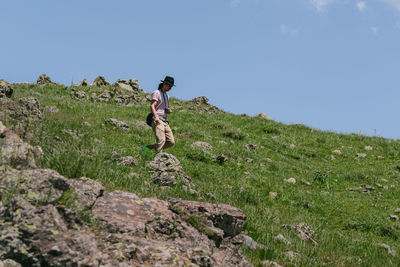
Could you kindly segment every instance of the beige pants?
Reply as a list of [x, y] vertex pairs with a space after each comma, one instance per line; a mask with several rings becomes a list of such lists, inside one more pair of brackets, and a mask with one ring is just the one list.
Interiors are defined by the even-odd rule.
[[172, 147], [175, 143], [173, 134], [170, 128], [169, 124], [161, 120], [160, 119], [160, 123], [156, 124], [156, 123], [153, 119], [152, 128], [156, 138], [157, 143], [153, 145], [150, 145], [149, 148], [156, 149], [157, 153], [163, 152], [161, 150], [169, 147]]

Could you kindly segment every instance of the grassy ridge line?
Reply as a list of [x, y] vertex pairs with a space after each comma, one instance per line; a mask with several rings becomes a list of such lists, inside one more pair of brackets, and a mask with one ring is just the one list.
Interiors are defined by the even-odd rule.
[[[396, 208], [400, 208], [399, 193], [400, 164], [399, 160], [400, 146], [399, 141], [381, 138], [339, 134], [315, 130], [301, 125], [287, 125], [258, 118], [228, 114], [213, 115], [191, 111], [175, 111], [170, 117], [172, 129], [177, 140], [176, 146], [167, 151], [180, 159], [184, 170], [192, 179], [202, 199], [209, 202], [229, 204], [241, 208], [248, 217], [245, 229], [256, 241], [266, 245], [268, 249], [245, 252], [256, 266], [266, 259], [273, 260], [288, 266], [319, 266], [323, 265], [356, 266], [400, 266], [400, 260], [373, 244], [384, 243], [399, 251], [400, 226], [398, 221], [390, 221], [389, 216]], [[150, 128], [137, 125], [136, 120], [143, 121], [149, 109], [148, 104], [130, 107], [73, 100], [69, 97], [70, 89], [62, 86], [50, 86], [42, 88], [34, 86], [15, 86], [15, 98], [33, 95], [39, 99], [43, 107], [58, 106], [60, 113], [46, 113], [40, 125], [31, 125], [35, 137], [29, 142], [35, 145], [40, 145], [44, 151], [44, 167], [55, 169], [70, 178], [85, 176], [100, 181], [109, 189], [119, 189], [137, 193], [140, 197], [177, 198], [199, 200], [198, 196], [185, 192], [179, 184], [175, 187], [163, 189], [151, 183], [146, 164], [154, 155], [144, 155], [140, 149], [141, 145], [155, 142]], [[282, 228], [282, 224], [292, 224], [306, 221], [317, 233], [317, 246], [299, 239], [293, 232]], [[212, 155], [227, 155], [230, 159], [222, 166], [209, 155], [190, 146], [194, 141], [205, 141], [213, 146]], [[130, 155], [138, 159], [139, 165], [133, 168], [120, 166], [110, 157], [113, 151], [122, 156]], [[104, 126], [105, 119], [115, 118], [128, 123], [132, 130], [127, 132]], [[368, 194], [347, 189], [358, 187], [363, 184], [372, 185], [375, 189]], [[273, 238], [281, 232], [292, 244], [287, 246]], [[292, 261], [285, 256], [285, 250], [295, 251], [300, 255]], [[182, 105], [182, 101], [172, 98], [171, 107]], [[292, 177], [298, 181], [295, 185], [287, 183], [283, 180]], [[245, 144], [256, 144], [257, 151], [245, 148]], [[278, 192], [277, 198], [271, 199], [268, 192]], [[367, 154], [365, 158], [356, 157], [357, 152]], [[309, 181], [311, 185], [301, 183], [302, 178]], [[373, 150], [366, 150], [365, 146], [371, 146]], [[338, 149], [341, 155], [331, 152]], [[246, 162], [247, 158], [253, 159], [251, 163]], [[132, 172], [139, 174], [133, 177]]]

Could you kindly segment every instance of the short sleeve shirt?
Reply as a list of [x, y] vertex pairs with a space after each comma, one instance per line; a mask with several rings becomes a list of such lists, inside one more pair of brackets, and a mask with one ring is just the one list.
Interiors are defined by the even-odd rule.
[[[163, 117], [165, 118], [166, 116], [165, 107], [166, 109], [166, 102], [165, 104], [163, 98], [162, 94], [164, 94], [159, 90], [157, 90], [153, 92], [151, 97], [153, 102], [154, 99], [156, 102], [155, 109], [158, 116]], [[169, 98], [169, 96], [165, 93], [164, 93], [166, 100], [167, 102]]]

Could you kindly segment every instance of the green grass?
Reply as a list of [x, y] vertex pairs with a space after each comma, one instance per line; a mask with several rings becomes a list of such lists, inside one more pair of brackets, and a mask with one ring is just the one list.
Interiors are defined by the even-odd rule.
[[[77, 101], [70, 98], [70, 88], [61, 86], [47, 86], [43, 87], [15, 85], [15, 97], [36, 96], [43, 106], [57, 106], [59, 113], [45, 113], [43, 120], [28, 128], [35, 134], [30, 144], [41, 146], [44, 152], [43, 167], [54, 169], [69, 178], [85, 176], [101, 182], [110, 190], [116, 189], [133, 192], [142, 197], [154, 197], [165, 199], [170, 197], [229, 204], [241, 208], [247, 217], [245, 232], [258, 242], [268, 246], [266, 250], [245, 251], [246, 255], [256, 267], [265, 259], [276, 261], [286, 266], [400, 266], [400, 258], [389, 255], [385, 250], [373, 244], [384, 243], [399, 251], [400, 223], [389, 219], [396, 208], [400, 208], [399, 190], [400, 172], [400, 141], [352, 134], [347, 135], [321, 131], [298, 124], [288, 125], [253, 117], [228, 114], [213, 115], [185, 109], [186, 103], [173, 98], [170, 104], [172, 108], [179, 107], [169, 117], [176, 140], [176, 145], [167, 151], [179, 159], [185, 171], [192, 179], [201, 198], [184, 191], [180, 184], [171, 188], [163, 189], [152, 183], [146, 165], [154, 157], [154, 151], [144, 154], [141, 150], [141, 145], [155, 143], [151, 127], [143, 127], [135, 124], [135, 120], [144, 121], [149, 109], [148, 105], [138, 105], [129, 107], [88, 101]], [[317, 246], [300, 239], [295, 233], [283, 228], [282, 224], [293, 224], [306, 221], [316, 233]], [[122, 156], [132, 155], [140, 162], [135, 168], [120, 166], [110, 157], [113, 151]], [[116, 118], [129, 124], [131, 130], [126, 132], [104, 125], [105, 119]], [[205, 141], [213, 146], [211, 153], [205, 153], [189, 146], [196, 141]], [[347, 190], [367, 184], [376, 188], [368, 194]], [[273, 238], [280, 233], [291, 241], [291, 245], [285, 245]], [[295, 251], [300, 255], [292, 261], [285, 257], [285, 250]], [[220, 162], [212, 156], [224, 155], [229, 159], [225, 162]], [[283, 181], [292, 176], [298, 182], [293, 185]], [[256, 144], [257, 150], [246, 149], [245, 144]], [[269, 192], [278, 192], [276, 199], [270, 199]], [[367, 153], [365, 158], [356, 157], [356, 153]], [[365, 150], [365, 146], [373, 146], [373, 151]], [[336, 149], [342, 151], [341, 155], [333, 154]], [[139, 176], [129, 176], [133, 171]], [[312, 184], [301, 183], [302, 179]], [[250, 164], [246, 158], [254, 159]]]

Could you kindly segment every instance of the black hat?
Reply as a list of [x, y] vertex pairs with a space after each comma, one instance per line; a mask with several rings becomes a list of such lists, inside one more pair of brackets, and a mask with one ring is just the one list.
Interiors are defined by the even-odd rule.
[[163, 81], [162, 79], [161, 82], [165, 83], [171, 86], [175, 86], [174, 83], [174, 78], [169, 76], [166, 76]]

